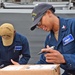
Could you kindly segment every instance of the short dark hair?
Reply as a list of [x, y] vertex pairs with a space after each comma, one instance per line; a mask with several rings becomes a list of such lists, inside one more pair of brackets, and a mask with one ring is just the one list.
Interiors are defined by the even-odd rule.
[[53, 7], [49, 9], [52, 13], [55, 13], [55, 8]]

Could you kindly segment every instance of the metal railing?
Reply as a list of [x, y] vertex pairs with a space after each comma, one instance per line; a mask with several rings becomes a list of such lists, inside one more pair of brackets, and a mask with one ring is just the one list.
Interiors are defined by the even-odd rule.
[[[28, 3], [26, 2], [30, 3], [35, 1], [40, 2], [62, 2], [63, 0], [0, 0], [1, 3], [1, 1], [6, 2], [17, 2], [24, 3], [22, 2], [26, 3], [24, 2]], [[67, 0], [64, 0], [65, 1]], [[68, 0], [68, 1], [69, 1], [70, 0]]]
[[[38, 1], [38, 0], [36, 1], [36, 0], [20, 0], [21, 2], [17, 2], [16, 4], [15, 2], [12, 2], [16, 0], [0, 0], [0, 6], [1, 8], [6, 8], [6, 9], [33, 9], [35, 5], [38, 4], [47, 2], [46, 3], [52, 4], [54, 7], [58, 9], [71, 9], [73, 7], [73, 3], [71, 3], [71, 0], [69, 0], [68, 2], [60, 2], [60, 0], [57, 0], [57, 2], [53, 2], [53, 0], [52, 0], [52, 2], [48, 2], [51, 1], [51, 0], [43, 0], [43, 1], [41, 0]], [[11, 3], [8, 3], [8, 1], [12, 1]], [[30, 5], [29, 2], [32, 2]], [[4, 2], [7, 1], [7, 3]], [[56, 1], [56, 0], [54, 0], [54, 1]], [[42, 2], [41, 1], [42, 1]], [[58, 2], [59, 1], [59, 2]]]

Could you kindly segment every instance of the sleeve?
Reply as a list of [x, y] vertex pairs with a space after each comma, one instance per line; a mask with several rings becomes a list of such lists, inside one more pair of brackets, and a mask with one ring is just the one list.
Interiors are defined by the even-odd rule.
[[[45, 53], [41, 54], [40, 59], [37, 63], [38, 64], [48, 64], [46, 61], [46, 59], [44, 55], [44, 54]], [[45, 43], [45, 48], [47, 44], [48, 46], [49, 42], [49, 34], [46, 38]]]
[[22, 52], [22, 56], [19, 61], [19, 64], [27, 64], [30, 58], [30, 53], [29, 44], [27, 38], [23, 38], [25, 39], [22, 39], [22, 45], [23, 47]]
[[[64, 58], [66, 62], [66, 64], [61, 64], [61, 67], [66, 70], [75, 70], [75, 46], [72, 45], [72, 48], [71, 53], [73, 50], [73, 53], [69, 54], [63, 54]], [[73, 20], [70, 27], [71, 29], [71, 34], [72, 34], [74, 38], [74, 43], [75, 41], [75, 20]]]
[[61, 64], [61, 67], [66, 70], [75, 70], [75, 54], [63, 54], [64, 58], [65, 58], [66, 64]]

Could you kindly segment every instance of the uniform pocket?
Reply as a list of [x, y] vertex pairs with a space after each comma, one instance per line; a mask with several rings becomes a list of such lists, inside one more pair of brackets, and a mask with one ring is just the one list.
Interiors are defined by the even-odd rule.
[[72, 54], [75, 53], [75, 42], [74, 41], [69, 43], [68, 44], [63, 46], [64, 53], [66, 53], [71, 54], [72, 52]]

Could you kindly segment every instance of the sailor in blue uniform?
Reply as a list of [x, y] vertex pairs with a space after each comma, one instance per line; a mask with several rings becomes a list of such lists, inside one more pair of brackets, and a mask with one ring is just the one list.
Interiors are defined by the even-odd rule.
[[13, 64], [16, 65], [23, 64], [27, 64], [30, 58], [30, 52], [29, 45], [28, 41], [26, 37], [16, 32], [12, 24], [8, 23], [5, 23], [1, 25], [0, 28], [0, 68], [2, 68], [9, 65]]
[[[35, 7], [32, 12], [33, 26], [32, 25], [31, 30], [33, 30], [37, 27], [49, 32], [50, 32], [46, 39], [45, 44], [45, 48], [44, 48], [41, 50], [42, 54], [41, 53], [40, 60], [36, 63], [41, 64], [60, 64], [60, 66], [63, 70], [64, 68], [64, 73], [61, 75], [75, 75], [75, 18], [71, 19], [66, 19], [56, 16], [54, 12], [55, 12], [55, 10], [53, 6], [49, 4], [40, 4], [36, 6]], [[54, 49], [53, 49], [50, 47], [54, 46]]]

